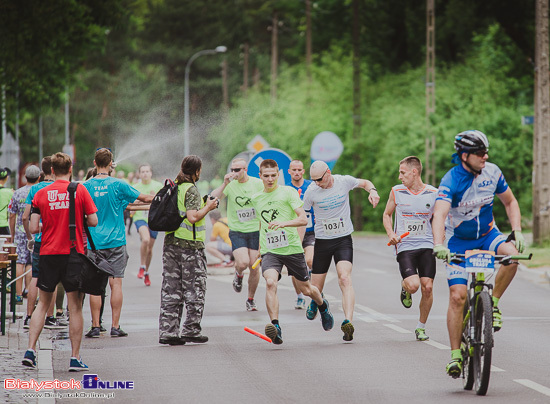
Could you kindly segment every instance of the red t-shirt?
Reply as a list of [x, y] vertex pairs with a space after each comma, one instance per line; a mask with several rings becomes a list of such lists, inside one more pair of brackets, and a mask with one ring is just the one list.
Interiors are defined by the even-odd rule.
[[[58, 255], [62, 254], [66, 255], [70, 254], [71, 243], [69, 232], [69, 194], [67, 190], [70, 181], [62, 180], [58, 180], [37, 192], [32, 202], [33, 206], [39, 209], [42, 222], [42, 242], [40, 250], [40, 255]], [[78, 183], [75, 195], [76, 248], [79, 253], [84, 253], [83, 238], [83, 218], [84, 214], [89, 215], [98, 211], [90, 195], [85, 187]]]

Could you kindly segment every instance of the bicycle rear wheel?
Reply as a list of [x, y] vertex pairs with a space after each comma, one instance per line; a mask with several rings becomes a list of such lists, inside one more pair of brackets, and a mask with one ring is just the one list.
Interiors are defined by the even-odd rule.
[[463, 317], [465, 320], [463, 327], [461, 346], [462, 355], [463, 359], [463, 388], [466, 390], [472, 390], [474, 383], [474, 373], [473, 358], [471, 355], [471, 348], [469, 335], [470, 325], [470, 314], [470, 304], [468, 300], [464, 306], [464, 313]]
[[488, 389], [490, 376], [492, 349], [493, 345], [492, 314], [492, 307], [490, 295], [485, 291], [481, 291], [477, 298], [475, 314], [474, 358], [474, 382], [477, 395], [485, 395]]

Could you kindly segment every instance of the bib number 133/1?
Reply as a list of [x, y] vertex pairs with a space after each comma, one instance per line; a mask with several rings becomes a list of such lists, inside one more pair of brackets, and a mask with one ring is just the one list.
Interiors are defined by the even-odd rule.
[[281, 229], [282, 230], [272, 231], [266, 233], [267, 247], [270, 250], [278, 248], [287, 247], [289, 244], [285, 231]]

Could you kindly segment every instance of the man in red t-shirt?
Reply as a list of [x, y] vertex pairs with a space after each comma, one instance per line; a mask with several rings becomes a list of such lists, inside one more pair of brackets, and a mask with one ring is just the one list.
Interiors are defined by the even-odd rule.
[[[29, 331], [29, 345], [22, 363], [27, 366], [36, 367], [36, 343], [44, 325], [46, 311], [54, 297], [55, 286], [61, 281], [66, 291], [70, 315], [69, 333], [72, 349], [69, 371], [85, 371], [89, 369], [82, 361], [79, 354], [83, 328], [82, 307], [83, 294], [78, 291], [78, 283], [81, 267], [68, 262], [72, 245], [69, 234], [69, 195], [67, 190], [72, 173], [72, 163], [70, 157], [64, 153], [57, 153], [52, 156], [52, 171], [57, 181], [37, 192], [32, 202], [30, 225], [31, 234], [42, 231], [42, 240], [39, 265], [40, 269], [37, 285], [40, 290], [40, 298], [37, 306], [31, 317]], [[96, 213], [97, 209], [91, 197], [85, 187], [79, 184], [75, 192], [76, 250], [84, 254], [84, 244], [82, 238], [84, 213], [88, 226], [96, 226], [98, 222]]]

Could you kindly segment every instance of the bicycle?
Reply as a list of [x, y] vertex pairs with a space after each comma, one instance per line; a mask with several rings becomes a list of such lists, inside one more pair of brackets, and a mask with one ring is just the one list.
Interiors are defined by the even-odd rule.
[[464, 307], [461, 348], [463, 361], [462, 375], [463, 379], [463, 389], [468, 390], [475, 389], [477, 395], [485, 395], [488, 389], [490, 376], [493, 342], [493, 306], [492, 293], [493, 285], [486, 282], [486, 274], [493, 275], [495, 260], [502, 265], [508, 265], [512, 263], [517, 263], [517, 260], [528, 260], [532, 258], [532, 254], [518, 255], [495, 255], [493, 251], [475, 250], [469, 250], [464, 254], [451, 253], [451, 262], [465, 262], [465, 270], [470, 273], [470, 283], [467, 303]]

